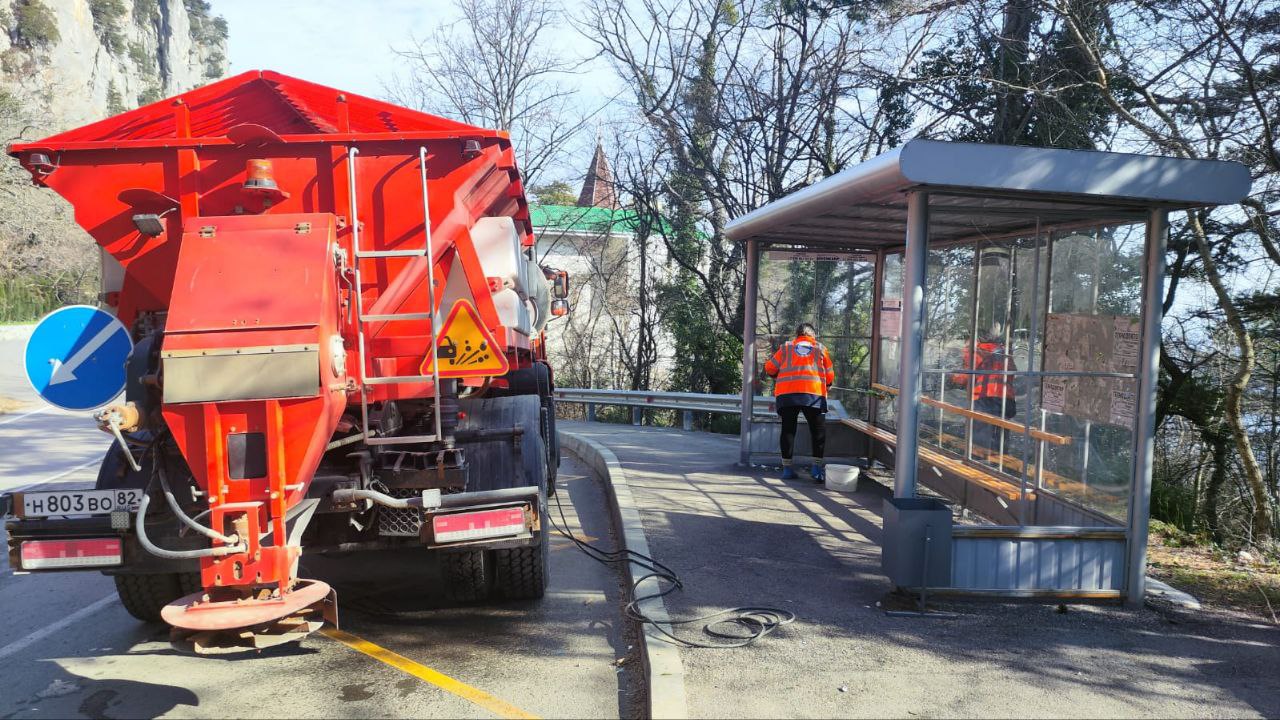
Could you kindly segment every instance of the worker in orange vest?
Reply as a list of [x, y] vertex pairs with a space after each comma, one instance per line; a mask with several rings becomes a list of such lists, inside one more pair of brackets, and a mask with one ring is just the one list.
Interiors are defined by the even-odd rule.
[[[991, 374], [973, 374], [953, 373], [951, 377], [954, 383], [971, 388], [974, 411], [1004, 419], [1012, 418], [1017, 412], [1013, 376], [1001, 374], [1017, 370], [1016, 365], [1004, 346], [1002, 326], [998, 323], [979, 336], [979, 340], [973, 352], [967, 344], [963, 351], [962, 367], [966, 370], [977, 371], [996, 371]], [[975, 420], [973, 426], [973, 436], [974, 444], [991, 452], [998, 452], [1006, 431], [997, 425]]]
[[809, 473], [815, 482], [824, 482], [825, 421], [828, 388], [835, 380], [831, 359], [826, 349], [816, 339], [816, 331], [810, 323], [801, 323], [796, 330], [796, 337], [779, 348], [765, 366], [765, 373], [775, 379], [774, 391], [776, 408], [782, 422], [780, 442], [783, 466], [782, 480], [795, 479], [797, 476], [792, 467], [793, 446], [799, 415], [803, 414], [809, 428], [814, 462]]

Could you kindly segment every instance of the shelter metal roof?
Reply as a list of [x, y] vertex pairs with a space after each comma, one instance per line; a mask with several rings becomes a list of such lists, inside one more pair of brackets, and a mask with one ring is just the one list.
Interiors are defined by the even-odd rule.
[[731, 240], [757, 239], [769, 243], [820, 246], [891, 246], [904, 244], [908, 192], [929, 189], [930, 242], [953, 242], [1033, 231], [1036, 227], [1080, 225], [1141, 220], [1151, 208], [1178, 209], [1236, 203], [1248, 194], [1251, 182], [1247, 168], [1240, 163], [1091, 151], [913, 140], [897, 149], [845, 170], [732, 221], [724, 231]]

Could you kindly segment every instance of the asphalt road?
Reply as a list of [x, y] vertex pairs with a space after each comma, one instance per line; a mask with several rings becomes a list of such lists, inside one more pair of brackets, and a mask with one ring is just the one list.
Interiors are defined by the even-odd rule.
[[[552, 540], [552, 582], [547, 596], [539, 602], [452, 607], [438, 597], [438, 569], [418, 554], [304, 560], [303, 573], [330, 581], [338, 591], [343, 637], [312, 635], [300, 645], [232, 658], [184, 656], [169, 647], [166, 628], [137, 622], [118, 604], [111, 579], [95, 573], [16, 574], [0, 558], [0, 607], [7, 622], [0, 624], [0, 718], [84, 717], [91, 718], [172, 717], [492, 717], [496, 716], [597, 717], [634, 716], [641, 704], [639, 658], [620, 615], [621, 581], [618, 573], [587, 558], [561, 537]], [[35, 486], [92, 486], [98, 460], [110, 442], [85, 415], [42, 407], [20, 376], [22, 340], [0, 327], [0, 395], [26, 404], [0, 417], [0, 491]], [[570, 530], [608, 548], [613, 544], [602, 485], [571, 457], [562, 464], [560, 494]]]

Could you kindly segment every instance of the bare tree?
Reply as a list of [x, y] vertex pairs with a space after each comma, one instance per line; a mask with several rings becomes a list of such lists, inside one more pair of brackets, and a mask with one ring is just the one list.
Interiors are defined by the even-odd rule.
[[736, 389], [742, 321], [743, 246], [726, 240], [722, 230], [731, 219], [838, 170], [861, 151], [864, 120], [854, 117], [845, 103], [860, 81], [853, 70], [866, 40], [857, 32], [858, 22], [847, 13], [817, 11], [811, 3], [648, 0], [590, 0], [582, 27], [633, 94], [632, 100], [647, 171], [643, 186], [622, 188], [638, 198], [656, 186], [662, 195], [652, 198], [665, 219], [659, 236], [677, 272], [662, 288], [668, 323], [681, 363], [676, 380], [681, 389], [726, 392]]
[[[1270, 491], [1253, 445], [1271, 436], [1254, 428], [1262, 415], [1247, 408], [1258, 358], [1255, 321], [1244, 311], [1246, 302], [1280, 304], [1274, 285], [1256, 282], [1280, 267], [1280, 232], [1275, 201], [1280, 195], [1280, 154], [1274, 117], [1280, 109], [1280, 82], [1275, 74], [1275, 48], [1280, 41], [1274, 4], [1235, 0], [958, 0], [924, 9], [941, 31], [928, 41], [916, 32], [917, 61], [905, 64], [893, 56], [877, 56], [869, 71], [882, 80], [879, 112], [897, 112], [913, 132], [971, 141], [1075, 147], [1097, 147], [1208, 159], [1237, 159], [1254, 172], [1254, 194], [1239, 206], [1175, 217], [1165, 309], [1198, 326], [1199, 337], [1212, 337], [1213, 353], [1188, 352], [1193, 343], [1167, 343], [1163, 409], [1195, 424], [1212, 465], [1203, 506], [1218, 537], [1217, 495], [1235, 480], [1246, 492], [1237, 504], [1251, 517], [1246, 541], [1265, 543], [1273, 534], [1275, 491]], [[1174, 302], [1177, 289], [1191, 285], [1208, 290], [1212, 308]], [[920, 3], [903, 3], [913, 23], [930, 24], [913, 9]]]
[[[0, 158], [0, 321], [29, 320], [61, 305], [72, 303], [91, 303], [96, 301], [99, 253], [93, 239], [75, 223], [70, 206], [53, 192], [33, 186], [29, 173], [14, 158]], [[7, 142], [36, 139], [42, 132], [19, 100], [6, 92], [0, 91], [0, 138]]]
[[510, 131], [526, 185], [536, 184], [544, 171], [560, 162], [567, 145], [584, 126], [587, 117], [574, 103], [575, 87], [569, 81], [583, 63], [567, 55], [557, 42], [567, 23], [555, 0], [453, 0], [461, 18], [437, 29], [426, 38], [411, 37], [406, 47], [395, 50], [405, 63], [402, 73], [383, 80], [384, 91], [393, 100], [404, 105], [451, 116], [471, 124]]
[[[652, 242], [633, 211], [612, 211], [612, 220], [586, 232], [571, 216], [561, 224], [571, 229], [544, 228], [539, 239], [541, 260], [546, 264], [569, 270], [572, 276], [570, 303], [573, 311], [557, 324], [551, 339], [550, 351], [556, 365], [558, 382], [571, 386], [649, 389], [658, 362], [655, 330], [657, 319], [651, 298], [652, 268], [648, 245]], [[585, 220], [600, 214], [601, 208], [576, 208]]]
[[1086, 10], [1103, 14], [1097, 24], [1073, 0], [1052, 0], [1047, 7], [1061, 19], [1086, 60], [1091, 83], [1127, 128], [1155, 149], [1187, 158], [1246, 158], [1259, 174], [1263, 191], [1237, 210], [1237, 217], [1220, 217], [1210, 226], [1211, 213], [1200, 211], [1187, 213], [1187, 224], [1199, 261], [1199, 271], [1214, 293], [1221, 319], [1235, 344], [1234, 368], [1225, 387], [1224, 415], [1252, 502], [1252, 540], [1261, 543], [1273, 537], [1271, 502], [1244, 415], [1244, 402], [1257, 361], [1254, 338], [1233, 292], [1226, 263], [1235, 263], [1230, 244], [1241, 237], [1238, 232], [1222, 231], [1224, 225], [1244, 224], [1274, 263], [1275, 228], [1267, 215], [1261, 215], [1279, 170], [1272, 117], [1280, 89], [1273, 80], [1264, 88], [1252, 68], [1267, 64], [1266, 55], [1274, 51], [1274, 33], [1261, 33], [1257, 5], [1239, 0], [1199, 0], [1169, 5], [1156, 15], [1144, 2], [1104, 3]]

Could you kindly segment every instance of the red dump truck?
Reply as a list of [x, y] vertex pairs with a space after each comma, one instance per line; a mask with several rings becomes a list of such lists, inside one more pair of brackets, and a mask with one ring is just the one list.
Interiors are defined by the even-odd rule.
[[138, 619], [169, 622], [177, 640], [196, 650], [262, 647], [299, 638], [336, 618], [336, 595], [326, 583], [298, 577], [302, 554], [372, 552], [411, 547], [438, 554], [449, 594], [461, 601], [541, 598], [548, 580], [548, 502], [558, 467], [552, 371], [546, 360], [544, 328], [551, 317], [567, 312], [568, 275], [537, 265], [526, 197], [509, 136], [269, 72], [254, 71], [42, 140], [8, 148], [37, 184], [61, 194], [105, 253], [101, 305], [123, 322], [132, 339], [124, 398], [96, 415], [119, 439], [102, 463], [95, 490], [137, 501], [101, 514], [84, 513], [53, 497], [8, 497], [6, 520], [11, 566], [19, 571], [96, 570], [113, 576], [122, 604]]

